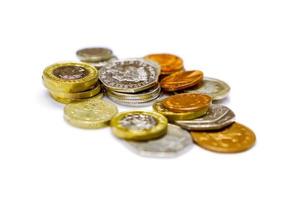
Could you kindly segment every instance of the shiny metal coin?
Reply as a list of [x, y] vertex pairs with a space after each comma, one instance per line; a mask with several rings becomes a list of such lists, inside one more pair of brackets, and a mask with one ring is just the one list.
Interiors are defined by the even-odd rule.
[[204, 77], [203, 83], [197, 86], [184, 90], [183, 91], [183, 92], [188, 93], [197, 93], [206, 94], [212, 97], [214, 101], [215, 100], [220, 100], [226, 97], [228, 94], [230, 90], [230, 86], [226, 83], [220, 80], [214, 78]]
[[142, 91], [152, 87], [157, 84], [160, 71], [160, 66], [156, 63], [142, 59], [127, 59], [125, 60], [120, 60], [114, 61], [104, 66], [100, 71], [100, 79], [103, 84], [110, 90], [127, 93], [134, 93]]
[[96, 62], [86, 62], [89, 64], [93, 66], [97, 69], [99, 70], [104, 66], [113, 61], [119, 60], [118, 59], [117, 57], [113, 55], [110, 59], [104, 61]]
[[127, 141], [123, 141], [132, 149], [138, 154], [143, 155], [141, 156], [160, 157], [170, 157], [177, 156], [193, 144], [193, 142], [189, 132], [175, 125], [169, 124], [168, 127], [167, 134], [163, 136], [160, 138], [143, 142]]
[[231, 111], [228, 107], [218, 104], [212, 104], [207, 113], [207, 114], [202, 117], [192, 120], [176, 120], [175, 123], [185, 129], [190, 130], [206, 131], [213, 130], [218, 130], [228, 126], [235, 122], [235, 115], [232, 110]]
[[104, 61], [110, 59], [113, 55], [113, 51], [107, 48], [93, 47], [91, 48], [87, 48], [81, 49], [76, 52], [77, 57], [83, 62], [97, 62]]

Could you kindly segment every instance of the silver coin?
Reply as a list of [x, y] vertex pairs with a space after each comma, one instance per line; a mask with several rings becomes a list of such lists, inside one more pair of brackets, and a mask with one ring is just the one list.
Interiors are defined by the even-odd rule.
[[219, 104], [212, 104], [207, 113], [205, 116], [192, 120], [176, 120], [175, 123], [185, 129], [190, 130], [206, 131], [213, 130], [218, 130], [230, 125], [234, 122], [235, 115], [234, 112], [227, 107]]
[[127, 59], [125, 60], [120, 60], [114, 61], [102, 67], [100, 71], [100, 80], [105, 86], [111, 90], [119, 92], [130, 93], [134, 93], [142, 91], [154, 86], [158, 82], [158, 78], [160, 71], [160, 66], [153, 62], [142, 59]]
[[117, 57], [113, 55], [110, 59], [104, 61], [98, 62], [87, 62], [87, 63], [92, 65], [99, 70], [104, 66], [113, 61], [119, 60], [118, 59]]
[[83, 62], [99, 62], [104, 61], [110, 59], [113, 55], [113, 51], [107, 48], [97, 47], [90, 47], [92, 48], [87, 48], [81, 49], [76, 52], [77, 57]]
[[212, 97], [214, 101], [215, 100], [220, 100], [226, 97], [228, 94], [230, 90], [230, 86], [226, 83], [225, 82], [214, 78], [204, 77], [203, 84], [202, 84], [199, 86], [198, 86], [184, 90], [183, 92], [192, 93], [199, 93], [206, 94]]
[[192, 139], [189, 133], [185, 130], [175, 125], [169, 124], [168, 127], [167, 133], [163, 137], [156, 139], [143, 142], [129, 141], [124, 141], [125, 145], [126, 144], [137, 153], [143, 156], [158, 157], [172, 157], [177, 156], [193, 144]]

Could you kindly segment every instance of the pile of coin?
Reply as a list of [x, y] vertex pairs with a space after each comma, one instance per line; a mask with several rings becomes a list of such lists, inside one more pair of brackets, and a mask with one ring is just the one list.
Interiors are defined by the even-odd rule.
[[64, 103], [69, 103], [81, 101], [95, 96], [101, 92], [101, 88], [100, 84], [98, 71], [94, 67], [90, 65], [85, 63], [73, 62], [64, 62], [60, 63], [57, 63], [47, 67], [44, 71], [42, 76], [43, 82], [45, 86], [48, 90], [52, 98], [59, 102]]
[[119, 104], [129, 106], [145, 106], [150, 102], [156, 99], [160, 96], [161, 92], [160, 87], [158, 83], [158, 79], [160, 72], [160, 68], [158, 64], [153, 62], [142, 59], [127, 59], [121, 60], [113, 61], [102, 67], [100, 71], [100, 80], [103, 84], [106, 90], [106, 95], [113, 101]]

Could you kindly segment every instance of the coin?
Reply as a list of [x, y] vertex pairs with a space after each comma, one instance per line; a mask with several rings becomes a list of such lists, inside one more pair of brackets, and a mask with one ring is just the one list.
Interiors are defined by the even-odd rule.
[[199, 118], [197, 118], [193, 120], [176, 120], [175, 123], [185, 129], [190, 130], [206, 131], [211, 130], [219, 130], [234, 123], [235, 114], [228, 107], [218, 104], [212, 104], [209, 109], [207, 113], [203, 116]]
[[100, 71], [100, 79], [104, 86], [108, 88], [109, 90], [113, 90], [119, 92], [130, 93], [134, 93], [142, 91], [152, 87], [157, 84], [160, 71], [160, 67], [156, 63], [144, 60], [145, 59], [127, 59], [125, 60], [120, 60], [114, 61], [103, 67]]
[[192, 137], [196, 144], [208, 150], [225, 153], [231, 153], [244, 151], [250, 148], [254, 145], [256, 138], [254, 132], [247, 127], [236, 122], [226, 128], [219, 131], [201, 132], [191, 132]]
[[230, 90], [230, 86], [226, 83], [225, 82], [218, 79], [206, 77], [204, 77], [203, 83], [199, 85], [185, 90], [183, 90], [183, 92], [188, 93], [197, 93], [206, 94], [212, 97], [214, 101], [215, 100], [220, 100], [226, 97], [228, 94]]
[[140, 142], [132, 141], [125, 141], [126, 144], [134, 150], [134, 151], [143, 156], [158, 157], [171, 157], [179, 155], [182, 152], [186, 149], [193, 144], [193, 142], [189, 133], [181, 128], [175, 125], [169, 124], [168, 127], [167, 134], [157, 139], [146, 141], [138, 141]]
[[76, 52], [77, 57], [82, 61], [85, 62], [97, 62], [104, 61], [110, 59], [113, 55], [113, 53], [111, 49], [105, 48], [94, 47], [92, 48], [87, 48], [81, 49]]
[[118, 98], [111, 94], [107, 93], [108, 98], [115, 102], [116, 103], [120, 105], [134, 107], [144, 107], [152, 105], [154, 100], [158, 99], [160, 97], [160, 93], [155, 94], [150, 97], [148, 97], [145, 99], [140, 100], [138, 99], [129, 99], [131, 100], [122, 99]]
[[64, 109], [64, 117], [71, 125], [82, 128], [99, 128], [108, 125], [112, 117], [118, 113], [118, 111], [117, 107], [113, 104], [98, 98], [92, 98], [83, 102], [67, 104]]
[[44, 70], [42, 79], [43, 77], [44, 84], [48, 89], [52, 91], [63, 92], [78, 92], [85, 91], [89, 89], [97, 83], [98, 79], [98, 72], [96, 68], [90, 65], [85, 63], [75, 62], [65, 62], [61, 63], [58, 63], [51, 65]]
[[189, 71], [177, 72], [170, 75], [162, 79], [160, 83], [162, 88], [167, 91], [171, 92], [172, 91], [177, 91], [192, 87], [200, 83], [203, 79], [203, 72], [198, 70], [193, 70], [195, 71]]
[[130, 111], [121, 113], [120, 113], [111, 120], [112, 132], [117, 137], [128, 140], [135, 140], [137, 141], [153, 139], [160, 137], [166, 134], [167, 130], [168, 121], [163, 115], [156, 113], [152, 112], [136, 111]]
[[167, 108], [169, 110], [175, 112], [191, 112], [205, 110], [207, 111], [211, 103], [211, 97], [207, 95], [189, 93], [185, 93], [181, 94], [177, 94], [169, 97], [163, 100], [163, 106]]
[[167, 75], [175, 72], [180, 71], [183, 69], [183, 60], [179, 57], [175, 55], [163, 53], [161, 54], [151, 54], [144, 57], [145, 59], [150, 60], [151, 60], [158, 63], [161, 67], [161, 74], [163, 75]]
[[160, 101], [156, 101], [152, 106], [154, 111], [159, 113], [163, 115], [168, 118], [169, 121], [180, 120], [189, 120], [197, 118], [202, 116], [205, 115], [208, 109], [208, 107], [206, 111], [205, 109], [199, 111], [193, 112], [173, 112], [169, 110], [163, 106], [163, 100]]

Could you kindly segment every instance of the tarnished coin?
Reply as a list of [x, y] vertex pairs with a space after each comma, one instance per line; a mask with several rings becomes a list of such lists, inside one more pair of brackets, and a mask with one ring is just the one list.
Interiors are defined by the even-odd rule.
[[201, 132], [191, 132], [193, 140], [195, 141], [195, 143], [204, 148], [212, 151], [226, 153], [231, 153], [244, 151], [250, 148], [254, 145], [256, 138], [254, 132], [247, 127], [241, 124], [237, 123], [233, 123], [233, 124], [219, 131]]
[[189, 130], [202, 131], [215, 130], [219, 130], [234, 123], [235, 114], [228, 107], [218, 104], [212, 104], [209, 109], [207, 113], [203, 116], [199, 118], [193, 119], [195, 120], [177, 120], [174, 122], [183, 128]]
[[119, 92], [130, 93], [134, 93], [142, 91], [152, 87], [157, 84], [160, 71], [160, 67], [156, 63], [142, 59], [128, 59], [124, 60], [120, 60], [114, 61], [103, 67], [100, 71], [100, 80], [109, 90], [113, 90]]
[[169, 97], [163, 100], [163, 106], [170, 110], [174, 112], [191, 112], [205, 110], [207, 111], [210, 105], [212, 100], [210, 96], [201, 94], [188, 93], [184, 93], [182, 94], [178, 94]]
[[175, 91], [177, 91], [192, 87], [200, 83], [203, 79], [203, 72], [198, 70], [193, 70], [195, 71], [189, 71], [177, 72], [170, 75], [162, 79], [160, 83], [161, 87], [165, 90], [170, 92]]
[[76, 52], [77, 57], [82, 61], [85, 62], [97, 62], [104, 61], [110, 59], [113, 55], [113, 53], [111, 49], [105, 48], [94, 47], [92, 48], [87, 48], [81, 49]]
[[188, 93], [197, 93], [206, 94], [212, 97], [214, 101], [215, 100], [220, 100], [226, 97], [228, 94], [230, 90], [230, 86], [226, 83], [225, 82], [214, 78], [204, 77], [203, 83], [191, 88], [184, 90], [183, 91], [183, 92]]
[[183, 152], [186, 149], [193, 144], [193, 142], [189, 132], [175, 125], [170, 124], [169, 123], [168, 128], [166, 135], [165, 135], [160, 138], [152, 140], [139, 142], [133, 141], [125, 141], [129, 146], [131, 148], [137, 153], [143, 156], [158, 157], [171, 157], [176, 156]]
[[164, 107], [162, 102], [164, 101], [163, 100], [157, 101], [152, 106], [154, 111], [159, 113], [163, 115], [169, 119], [169, 121], [182, 120], [191, 120], [202, 116], [205, 115], [208, 109], [208, 107], [206, 111], [205, 109], [199, 111], [193, 112], [173, 112]]
[[167, 75], [176, 72], [181, 71], [183, 68], [183, 60], [179, 57], [175, 55], [163, 53], [161, 54], [151, 54], [144, 57], [145, 59], [150, 60], [151, 60], [158, 63], [161, 67], [161, 75]]
[[65, 120], [74, 126], [82, 128], [98, 128], [109, 125], [109, 123], [112, 117], [118, 113], [118, 111], [117, 107], [113, 104], [102, 100], [98, 98], [92, 98], [83, 102], [67, 104], [64, 109], [64, 116]]
[[65, 62], [61, 63], [57, 63], [50, 66], [45, 69], [43, 73], [43, 80], [44, 84], [48, 89], [52, 91], [63, 92], [79, 92], [88, 90], [96, 84], [98, 80], [98, 72], [96, 68], [86, 63], [74, 62]]
[[160, 137], [166, 134], [168, 122], [166, 118], [163, 115], [153, 112], [135, 111], [126, 112], [120, 113], [111, 120], [112, 132], [115, 135], [120, 138], [128, 140], [135, 140], [139, 141], [152, 139]]

